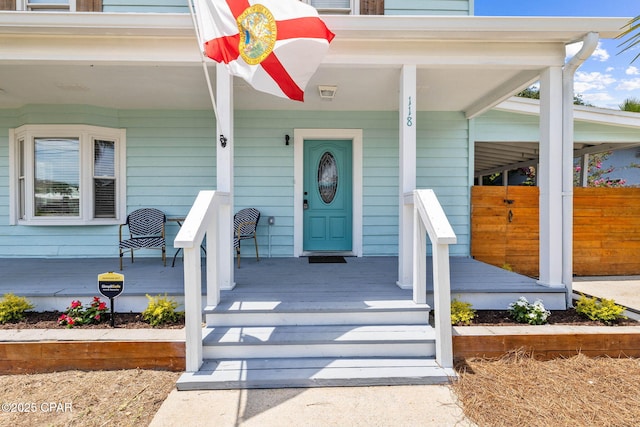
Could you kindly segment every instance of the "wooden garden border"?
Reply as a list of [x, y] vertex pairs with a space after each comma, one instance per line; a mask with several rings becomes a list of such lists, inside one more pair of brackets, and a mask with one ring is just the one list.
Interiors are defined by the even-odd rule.
[[[39, 373], [70, 370], [93, 370], [154, 369], [180, 372], [185, 370], [185, 344], [180, 341], [48, 341], [20, 342], [0, 342], [0, 374], [16, 374]], [[561, 357], [570, 357], [580, 353], [593, 357], [640, 357], [640, 326], [622, 327], [567, 327], [560, 331], [554, 330], [555, 326], [543, 326], [503, 327], [454, 327], [453, 344], [454, 359], [476, 358], [496, 358], [517, 350], [531, 351], [537, 359], [545, 360]]]

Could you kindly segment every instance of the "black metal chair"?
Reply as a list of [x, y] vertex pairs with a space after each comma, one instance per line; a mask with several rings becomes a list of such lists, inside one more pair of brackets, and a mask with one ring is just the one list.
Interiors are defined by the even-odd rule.
[[237, 256], [237, 267], [240, 268], [240, 244], [241, 240], [254, 239], [257, 261], [259, 261], [258, 246], [256, 235], [256, 231], [260, 216], [260, 212], [254, 208], [246, 208], [241, 210], [234, 215], [234, 245]]
[[[166, 250], [165, 229], [166, 217], [164, 213], [158, 209], [148, 208], [142, 208], [134, 211], [127, 216], [126, 223], [119, 226], [119, 244], [120, 270], [123, 270], [123, 255], [126, 250], [130, 250], [132, 264], [134, 261], [134, 250], [147, 248], [150, 249], [161, 249], [163, 263], [166, 267]], [[122, 230], [125, 225], [129, 230], [129, 238], [124, 240]]]

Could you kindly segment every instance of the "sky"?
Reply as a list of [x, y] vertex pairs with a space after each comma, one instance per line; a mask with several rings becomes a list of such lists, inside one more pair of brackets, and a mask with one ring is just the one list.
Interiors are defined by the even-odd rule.
[[[622, 53], [619, 45], [622, 40], [616, 39], [601, 39], [594, 54], [576, 71], [574, 89], [576, 94], [581, 95], [583, 100], [597, 107], [619, 109], [619, 105], [627, 98], [640, 98], [640, 58], [632, 63], [633, 58], [640, 52], [640, 48]], [[636, 0], [474, 0], [475, 16], [541, 16], [634, 17], [640, 15], [640, 1]], [[579, 46], [574, 46], [567, 53], [571, 56], [579, 50]]]

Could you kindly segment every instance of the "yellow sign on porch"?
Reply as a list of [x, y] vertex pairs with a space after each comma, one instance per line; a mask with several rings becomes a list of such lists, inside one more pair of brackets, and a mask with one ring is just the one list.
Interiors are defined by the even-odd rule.
[[111, 272], [100, 274], [98, 276], [98, 287], [101, 294], [106, 297], [112, 299], [116, 297], [122, 293], [124, 284], [124, 275], [122, 274]]

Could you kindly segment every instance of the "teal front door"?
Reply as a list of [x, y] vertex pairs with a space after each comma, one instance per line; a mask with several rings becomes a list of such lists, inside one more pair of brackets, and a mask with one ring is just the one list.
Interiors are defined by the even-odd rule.
[[303, 245], [303, 251], [352, 251], [352, 140], [304, 140], [304, 146], [303, 223], [304, 228]]

